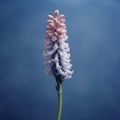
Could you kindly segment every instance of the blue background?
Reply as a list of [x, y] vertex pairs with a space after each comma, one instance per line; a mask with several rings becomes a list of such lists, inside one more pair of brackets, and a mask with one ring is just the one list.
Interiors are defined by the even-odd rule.
[[118, 0], [0, 0], [0, 120], [55, 120], [57, 112], [57, 94], [55, 88], [56, 81], [55, 83], [54, 77], [50, 77], [45, 74], [45, 70], [43, 55], [44, 42], [46, 22], [48, 14], [53, 14], [54, 9], [59, 9], [61, 13], [65, 14], [69, 39], [68, 41], [71, 49], [71, 62], [73, 65], [74, 74], [72, 79], [66, 80], [63, 85], [63, 103], [62, 120], [120, 120], [120, 1]]

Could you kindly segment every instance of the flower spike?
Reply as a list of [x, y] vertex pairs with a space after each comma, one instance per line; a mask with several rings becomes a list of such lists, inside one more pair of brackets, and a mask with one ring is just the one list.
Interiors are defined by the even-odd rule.
[[54, 12], [54, 16], [50, 15], [48, 15], [47, 25], [46, 29], [46, 33], [44, 49], [44, 53], [43, 54], [45, 59], [46, 67], [47, 65], [46, 71], [48, 75], [52, 75], [56, 77], [58, 77], [62, 80], [66, 79], [70, 79], [72, 77], [73, 71], [71, 71], [72, 64], [71, 66], [70, 61], [70, 49], [68, 43], [66, 43], [66, 41], [68, 38], [67, 33], [64, 16], [62, 13], [60, 16], [59, 11], [60, 10], [55, 10]]

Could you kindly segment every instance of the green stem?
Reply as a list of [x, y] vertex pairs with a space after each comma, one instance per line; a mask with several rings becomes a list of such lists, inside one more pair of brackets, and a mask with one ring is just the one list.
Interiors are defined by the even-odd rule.
[[60, 78], [56, 78], [57, 86], [56, 87], [58, 95], [58, 109], [57, 116], [57, 120], [61, 120], [62, 106], [62, 82]]

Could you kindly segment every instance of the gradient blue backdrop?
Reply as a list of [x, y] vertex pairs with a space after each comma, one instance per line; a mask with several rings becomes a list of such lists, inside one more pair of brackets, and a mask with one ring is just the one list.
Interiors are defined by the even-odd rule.
[[55, 88], [55, 81], [53, 77], [46, 76], [44, 69], [44, 65], [42, 53], [43, 53], [43, 48], [47, 15], [52, 14], [55, 9], [59, 9], [62, 14], [63, 12], [66, 16], [70, 48], [71, 48], [71, 56], [74, 72], [73, 78], [70, 80], [66, 80], [63, 85], [63, 105], [62, 120], [120, 120], [120, 1], [118, 0], [0, 0], [0, 120], [55, 120], [57, 111], [57, 94]]

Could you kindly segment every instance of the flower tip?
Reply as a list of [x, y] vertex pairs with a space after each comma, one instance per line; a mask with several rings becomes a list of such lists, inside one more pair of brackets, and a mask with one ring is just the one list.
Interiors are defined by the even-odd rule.
[[54, 13], [55, 17], [58, 16], [59, 16], [59, 10], [55, 10]]

